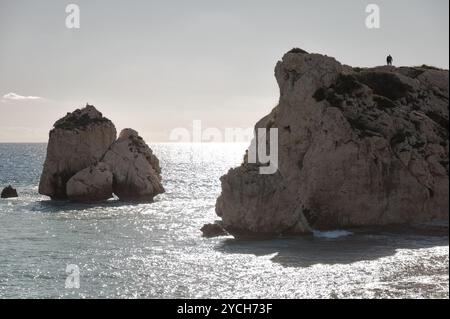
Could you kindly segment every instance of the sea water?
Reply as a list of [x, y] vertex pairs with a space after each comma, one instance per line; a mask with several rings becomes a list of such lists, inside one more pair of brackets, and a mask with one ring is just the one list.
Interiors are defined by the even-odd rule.
[[[316, 232], [314, 236], [239, 241], [229, 237], [206, 239], [201, 236], [200, 227], [217, 219], [214, 210], [216, 199], [220, 193], [220, 176], [241, 162], [246, 144], [156, 144], [151, 146], [161, 162], [166, 193], [157, 197], [154, 203], [148, 204], [123, 203], [113, 200], [98, 205], [85, 205], [62, 202], [52, 202], [38, 194], [38, 185], [46, 150], [46, 144], [0, 144], [0, 186], [13, 185], [19, 192], [19, 199], [0, 199], [0, 298], [227, 298], [406, 298], [410, 297], [449, 298], [449, 260], [448, 225], [432, 231], [404, 232], [381, 230], [350, 231], [342, 229], [327, 233]], [[78, 286], [66, 285], [72, 269], [78, 269]]]

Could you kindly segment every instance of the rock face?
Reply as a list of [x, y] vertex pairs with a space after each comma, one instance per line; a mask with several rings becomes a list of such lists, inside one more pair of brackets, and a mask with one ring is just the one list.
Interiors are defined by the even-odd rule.
[[221, 178], [222, 192], [216, 203], [216, 214], [222, 218], [224, 228], [234, 235], [253, 233], [262, 234], [302, 234], [318, 229], [427, 222], [433, 220], [448, 220], [449, 206], [448, 71], [425, 66], [419, 67], [381, 67], [363, 69], [342, 65], [333, 58], [296, 49], [288, 52], [276, 66], [275, 73], [280, 89], [280, 101], [272, 112], [256, 124], [256, 128], [278, 128], [279, 158], [278, 173], [271, 175], [259, 175], [259, 165], [245, 162]]
[[131, 129], [124, 129], [117, 140], [105, 154], [103, 161], [111, 167], [114, 178], [114, 192], [121, 200], [132, 201], [152, 201], [153, 197], [164, 192], [161, 182], [161, 171], [158, 159], [137, 132]]
[[100, 162], [100, 163], [82, 170], [69, 179], [66, 189], [68, 198], [73, 201], [93, 202], [104, 201], [112, 197], [113, 197], [113, 175], [108, 164]]
[[116, 128], [111, 121], [105, 118], [93, 106], [87, 105], [86, 108], [71, 113], [55, 123], [54, 128], [50, 133], [47, 155], [39, 187], [39, 192], [54, 199], [67, 199], [80, 202], [94, 202], [107, 200], [115, 194], [122, 200], [129, 200], [150, 201], [156, 195], [164, 192], [161, 182], [161, 170], [157, 158], [136, 131], [129, 129], [123, 130], [116, 141]]
[[49, 142], [47, 148], [47, 155], [39, 186], [39, 193], [50, 197], [57, 200], [63, 200], [68, 198], [66, 190], [66, 185], [71, 177], [81, 170], [95, 164], [99, 161], [116, 138], [116, 130], [114, 124], [92, 106], [89, 105], [84, 108], [68, 114], [54, 124], [54, 129], [50, 131]]
[[0, 198], [5, 198], [3, 199], [10, 198], [17, 198], [18, 196], [17, 190], [15, 189], [10, 185], [6, 187], [1, 191]]

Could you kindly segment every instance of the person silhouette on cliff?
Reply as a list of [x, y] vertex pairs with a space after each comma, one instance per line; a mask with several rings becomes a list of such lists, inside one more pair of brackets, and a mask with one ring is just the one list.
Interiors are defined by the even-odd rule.
[[390, 55], [388, 55], [387, 60], [387, 64], [388, 66], [392, 66], [393, 61], [393, 57]]

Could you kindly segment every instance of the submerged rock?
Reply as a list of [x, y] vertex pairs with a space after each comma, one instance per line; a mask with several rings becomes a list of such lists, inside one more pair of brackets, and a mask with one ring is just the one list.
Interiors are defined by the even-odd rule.
[[216, 203], [216, 214], [222, 218], [224, 229], [233, 234], [251, 233], [264, 234], [304, 234], [314, 229], [323, 230], [348, 227], [417, 223], [435, 220], [448, 220], [449, 186], [448, 71], [428, 67], [398, 68], [393, 67], [353, 68], [341, 64], [333, 58], [296, 49], [287, 53], [276, 66], [275, 75], [280, 88], [280, 102], [272, 112], [256, 124], [256, 128], [278, 128], [279, 161], [278, 172], [272, 175], [259, 175], [259, 164], [244, 163], [221, 178], [222, 192]]
[[123, 130], [116, 141], [116, 128], [111, 121], [105, 118], [93, 106], [87, 105], [84, 109], [78, 110], [66, 116], [55, 123], [54, 128], [50, 133], [50, 138], [47, 150], [47, 156], [39, 187], [39, 192], [54, 199], [67, 199], [80, 202], [92, 202], [108, 200], [115, 194], [122, 200], [133, 201], [151, 201], [156, 195], [165, 192], [161, 182], [161, 171], [158, 159], [136, 131], [129, 129]]
[[1, 193], [0, 198], [6, 199], [7, 198], [17, 198], [18, 196], [17, 190], [15, 189], [10, 185], [3, 189]]
[[114, 192], [121, 200], [130, 201], [152, 201], [155, 196], [164, 192], [164, 189], [161, 183], [161, 171], [158, 159], [137, 132], [131, 129], [124, 129], [117, 140], [106, 153], [102, 161], [110, 165], [114, 180], [113, 188]]
[[114, 124], [106, 118], [93, 106], [87, 105], [84, 109], [80, 109], [68, 114], [54, 124], [54, 129], [50, 131], [49, 142], [47, 148], [47, 155], [40, 181], [39, 188], [39, 193], [50, 197], [57, 200], [67, 199], [66, 185], [70, 178], [80, 171], [92, 165], [94, 165], [99, 161], [116, 138], [116, 130]]
[[96, 202], [108, 200], [109, 198], [113, 197], [113, 175], [108, 164], [100, 163], [82, 170], [73, 176], [67, 183], [67, 195], [69, 200], [81, 202]]
[[212, 224], [205, 224], [201, 229], [202, 232], [204, 237], [212, 238], [213, 237], [228, 236], [229, 234], [220, 224], [216, 223]]

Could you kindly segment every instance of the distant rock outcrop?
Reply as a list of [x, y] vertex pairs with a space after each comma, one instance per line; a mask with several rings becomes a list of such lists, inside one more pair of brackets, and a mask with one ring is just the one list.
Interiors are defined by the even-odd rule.
[[449, 220], [449, 107], [448, 71], [425, 66], [417, 67], [400, 67], [353, 68], [339, 63], [333, 58], [296, 49], [288, 52], [276, 66], [275, 73], [280, 89], [280, 102], [272, 112], [256, 124], [256, 128], [278, 128], [279, 168], [275, 175], [260, 175], [258, 169], [260, 165], [245, 162], [221, 178], [222, 192], [216, 203], [216, 214], [222, 218], [224, 229], [233, 234], [302, 234], [318, 229], [426, 222], [433, 220]]
[[5, 199], [10, 198], [17, 198], [18, 196], [17, 190], [15, 189], [10, 185], [6, 187], [2, 190], [0, 197], [1, 198]]
[[[127, 129], [122, 132], [117, 142], [115, 125], [92, 106], [88, 104], [85, 108], [69, 113], [55, 123], [54, 128], [50, 133], [50, 138], [47, 150], [47, 156], [40, 182], [39, 189], [40, 194], [49, 196], [53, 199], [62, 200], [68, 199], [73, 201], [88, 202], [102, 201], [112, 197], [114, 192], [120, 199], [129, 200], [152, 200], [154, 196], [164, 192], [161, 182], [161, 172], [158, 160], [143, 140], [135, 131]], [[137, 176], [146, 181], [136, 182]]]

